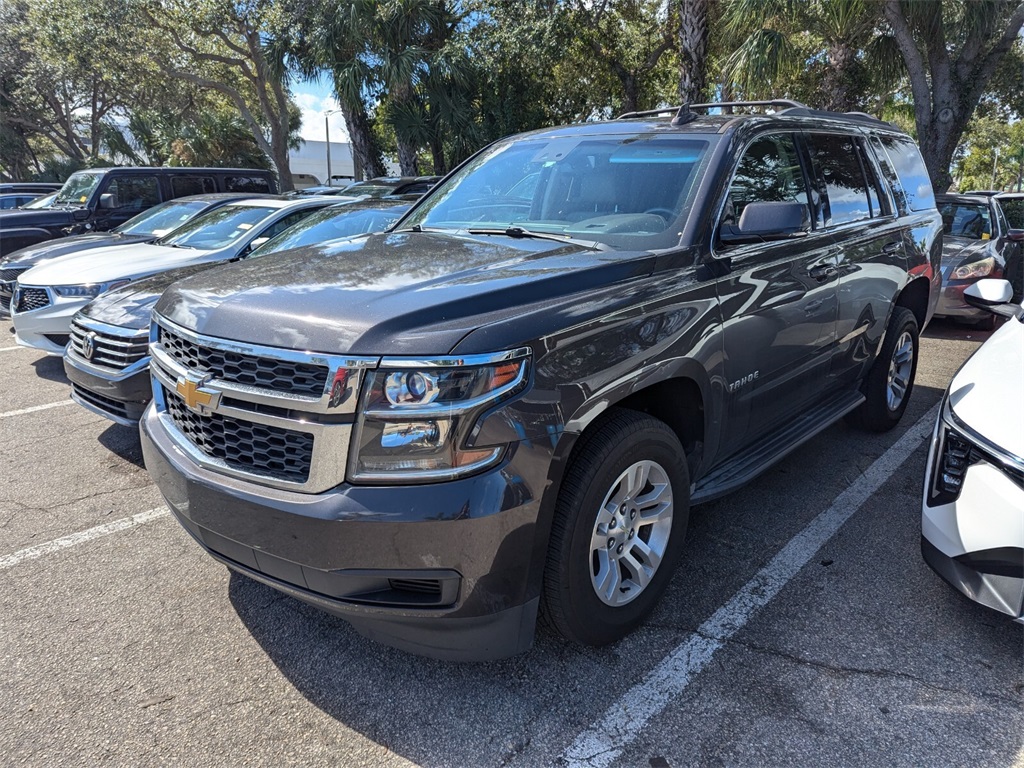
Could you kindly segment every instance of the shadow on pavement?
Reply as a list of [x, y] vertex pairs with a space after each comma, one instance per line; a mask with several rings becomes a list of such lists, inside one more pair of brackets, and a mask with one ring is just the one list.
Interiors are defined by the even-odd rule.
[[130, 463], [144, 470], [143, 458], [138, 429], [124, 426], [112, 422], [97, 438], [98, 442], [108, 450]]
[[35, 369], [36, 374], [42, 378], [52, 381], [61, 382], [66, 382], [68, 381], [64, 371], [63, 360], [61, 357], [51, 356], [47, 355], [31, 362], [31, 364]]

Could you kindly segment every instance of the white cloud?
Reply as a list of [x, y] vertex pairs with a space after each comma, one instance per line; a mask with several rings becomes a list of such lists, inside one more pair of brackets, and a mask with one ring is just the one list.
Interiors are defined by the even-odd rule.
[[[303, 139], [314, 141], [326, 141], [325, 113], [338, 108], [338, 101], [332, 96], [323, 96], [319, 94], [306, 91], [299, 91], [292, 94], [294, 101], [300, 108], [302, 120], [300, 134]], [[349, 138], [341, 112], [336, 112], [328, 116], [331, 142], [348, 142]]]

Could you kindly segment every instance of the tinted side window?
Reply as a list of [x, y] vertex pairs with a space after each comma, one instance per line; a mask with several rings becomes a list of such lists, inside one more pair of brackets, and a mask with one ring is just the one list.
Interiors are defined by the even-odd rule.
[[1010, 228], [1024, 229], [1024, 198], [1015, 199], [998, 200], [999, 204], [1007, 219]]
[[104, 194], [114, 195], [113, 207], [118, 209], [143, 210], [161, 202], [157, 177], [153, 176], [125, 176], [112, 179], [108, 184]]
[[864, 140], [858, 137], [857, 141], [864, 172], [867, 179], [869, 199], [871, 204], [871, 212], [873, 217], [892, 214], [892, 203], [885, 190], [885, 186], [880, 180], [878, 170], [873, 160], [873, 155], [868, 149]]
[[266, 178], [253, 176], [230, 176], [225, 178], [225, 191], [232, 192], [263, 193], [269, 193], [271, 190], [269, 183]]
[[315, 209], [308, 209], [295, 212], [277, 221], [261, 234], [261, 237], [272, 237], [284, 231], [314, 212]]
[[881, 141], [902, 183], [909, 210], [914, 211], [928, 210], [935, 207], [934, 191], [925, 164], [918, 148], [910, 138], [882, 136]]
[[880, 140], [876, 135], [870, 138], [870, 144], [883, 176], [886, 182], [892, 191], [898, 215], [906, 215], [909, 210], [909, 206], [905, 190]]
[[173, 197], [179, 197], [216, 192], [216, 187], [213, 178], [209, 177], [191, 176], [173, 176], [171, 179], [171, 186]]
[[[779, 134], [757, 138], [744, 152], [730, 187], [721, 223], [724, 231], [738, 224], [744, 208], [752, 202], [799, 202], [807, 206], [807, 194], [799, 158], [792, 134]], [[808, 215], [805, 229], [810, 230], [810, 216]]]
[[871, 218], [871, 212], [866, 181], [860, 159], [856, 137], [836, 134], [813, 134], [808, 137], [808, 147], [816, 177], [821, 185], [824, 199], [826, 227]]

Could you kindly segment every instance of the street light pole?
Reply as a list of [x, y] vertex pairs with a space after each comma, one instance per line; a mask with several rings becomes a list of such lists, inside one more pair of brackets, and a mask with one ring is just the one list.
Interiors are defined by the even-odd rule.
[[329, 116], [342, 110], [339, 109], [325, 111], [324, 115], [325, 119], [326, 160], [327, 168], [327, 186], [333, 186], [332, 181], [331, 156], [329, 132]]

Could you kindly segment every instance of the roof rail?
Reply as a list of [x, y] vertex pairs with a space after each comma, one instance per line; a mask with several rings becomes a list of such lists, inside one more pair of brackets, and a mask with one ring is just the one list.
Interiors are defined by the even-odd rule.
[[814, 109], [798, 101], [787, 99], [736, 101], [700, 103], [685, 103], [677, 107], [666, 107], [650, 110], [630, 112], [619, 115], [618, 119], [625, 119], [673, 114], [672, 125], [682, 125], [697, 118], [693, 111], [729, 107], [772, 107], [783, 108], [779, 114], [795, 116], [807, 116], [831, 118], [842, 118], [894, 127], [896, 126], [867, 113], [859, 111], [841, 112]]
[[789, 109], [810, 109], [805, 105], [797, 101], [786, 99], [778, 99], [774, 100], [714, 102], [708, 103], [685, 103], [677, 107], [666, 107], [650, 110], [629, 112], [619, 115], [617, 119], [627, 119], [675, 113], [671, 124], [676, 125], [686, 124], [697, 117], [691, 113], [695, 109], [708, 109], [724, 107], [747, 107], [760, 106], [783, 107]]
[[627, 119], [651, 116], [661, 114], [667, 114], [676, 112], [679, 108], [674, 106], [648, 110], [628, 112], [618, 115], [616, 119]]

